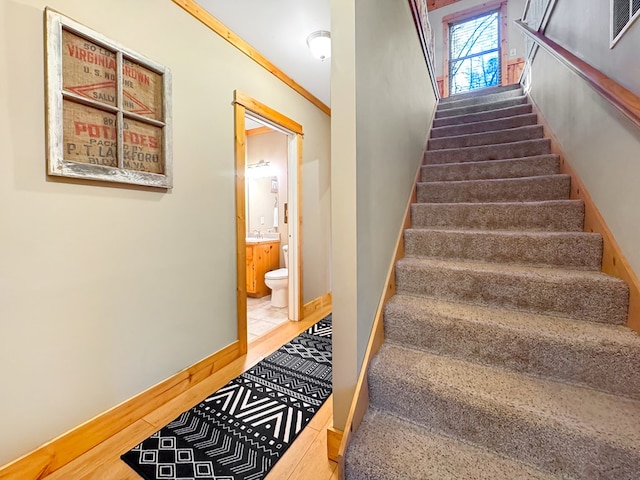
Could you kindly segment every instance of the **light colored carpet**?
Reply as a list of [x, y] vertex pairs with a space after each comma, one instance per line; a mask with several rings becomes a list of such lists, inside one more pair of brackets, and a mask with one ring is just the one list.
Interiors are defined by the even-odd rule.
[[411, 206], [412, 226], [405, 231], [405, 257], [396, 264], [396, 294], [385, 306], [384, 317], [386, 338], [368, 373], [370, 408], [358, 430], [353, 435], [345, 457], [346, 480], [437, 479], [588, 479], [635, 480], [640, 478], [640, 337], [625, 326], [628, 306], [628, 288], [624, 282], [601, 273], [602, 238], [597, 234], [583, 232], [584, 204], [569, 198], [570, 177], [559, 174], [559, 158], [552, 153], [520, 88], [509, 86], [444, 99], [439, 107], [417, 187], [418, 203]]

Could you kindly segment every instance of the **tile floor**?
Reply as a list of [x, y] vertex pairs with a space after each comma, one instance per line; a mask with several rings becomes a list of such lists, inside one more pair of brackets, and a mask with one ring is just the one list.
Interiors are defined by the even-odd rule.
[[248, 337], [249, 342], [263, 335], [272, 329], [288, 320], [288, 310], [286, 307], [282, 308], [271, 307], [270, 303], [271, 295], [260, 298], [247, 298]]

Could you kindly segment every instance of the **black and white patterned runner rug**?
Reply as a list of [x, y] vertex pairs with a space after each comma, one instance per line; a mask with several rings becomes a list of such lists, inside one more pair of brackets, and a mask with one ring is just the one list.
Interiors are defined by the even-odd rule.
[[120, 457], [146, 480], [188, 480], [203, 479], [228, 480], [262, 480], [330, 395], [332, 390], [332, 323], [329, 315], [210, 396]]

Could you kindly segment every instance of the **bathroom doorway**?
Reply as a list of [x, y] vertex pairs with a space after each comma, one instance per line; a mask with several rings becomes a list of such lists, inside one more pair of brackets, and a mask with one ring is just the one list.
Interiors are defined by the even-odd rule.
[[300, 244], [300, 163], [302, 156], [302, 128], [298, 124], [236, 90], [235, 94], [236, 186], [238, 309], [238, 333], [242, 353], [247, 351], [247, 343], [261, 337], [280, 324], [290, 320], [300, 320], [301, 304]]
[[247, 290], [247, 333], [249, 342], [253, 341], [288, 320], [288, 220], [287, 216], [288, 200], [288, 135], [255, 117], [245, 114], [246, 145], [245, 186]]

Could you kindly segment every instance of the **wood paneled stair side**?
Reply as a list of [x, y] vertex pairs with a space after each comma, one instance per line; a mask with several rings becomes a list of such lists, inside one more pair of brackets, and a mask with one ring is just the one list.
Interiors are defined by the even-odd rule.
[[368, 408], [344, 453], [342, 472], [346, 480], [439, 479], [640, 479], [640, 336], [628, 327], [629, 287], [624, 281], [600, 271], [608, 240], [597, 232], [583, 231], [588, 200], [572, 196], [572, 176], [563, 167], [564, 161], [532, 117], [533, 106], [517, 87], [508, 86], [441, 100], [411, 208], [411, 225], [404, 232], [404, 256], [395, 265], [395, 294], [384, 304], [384, 339], [366, 374]]

